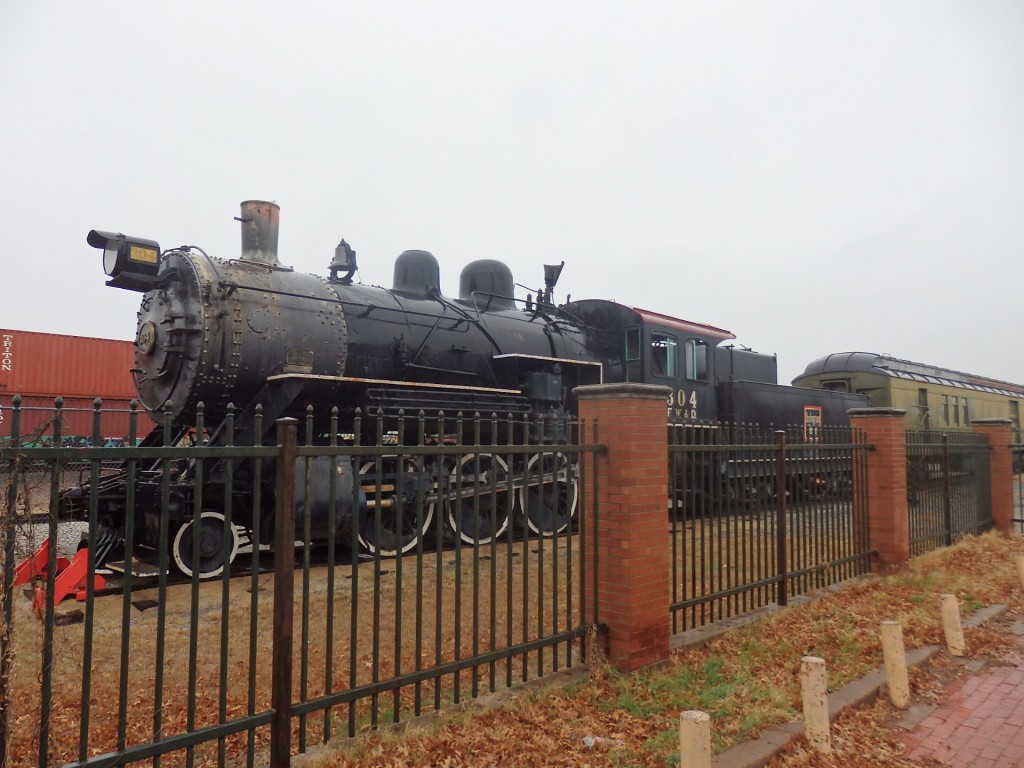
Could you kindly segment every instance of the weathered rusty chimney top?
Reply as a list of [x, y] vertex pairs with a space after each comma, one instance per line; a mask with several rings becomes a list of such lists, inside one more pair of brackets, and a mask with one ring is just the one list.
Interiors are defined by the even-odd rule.
[[276, 267], [281, 265], [278, 259], [279, 213], [280, 209], [278, 205], [272, 202], [255, 200], [241, 202], [241, 216], [235, 219], [241, 222], [242, 232], [242, 251], [240, 259]]

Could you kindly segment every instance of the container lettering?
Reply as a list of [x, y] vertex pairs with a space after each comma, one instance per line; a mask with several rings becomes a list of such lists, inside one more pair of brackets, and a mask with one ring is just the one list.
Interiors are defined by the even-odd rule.
[[0, 354], [0, 370], [5, 371], [13, 371], [13, 334], [3, 334], [2, 352]]

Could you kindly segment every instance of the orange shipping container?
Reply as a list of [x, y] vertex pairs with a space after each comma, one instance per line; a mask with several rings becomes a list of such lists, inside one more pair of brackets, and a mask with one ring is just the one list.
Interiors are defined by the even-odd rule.
[[47, 396], [129, 399], [136, 397], [131, 371], [134, 366], [134, 342], [13, 330], [0, 329], [0, 395]]
[[[104, 438], [121, 438], [128, 434], [129, 402], [137, 397], [131, 371], [134, 364], [134, 346], [133, 342], [5, 329], [0, 329], [0, 438], [9, 437], [13, 426], [13, 400], [15, 395], [22, 395], [20, 434], [25, 441], [45, 443], [52, 433], [54, 399], [59, 396], [64, 398], [64, 442], [77, 436], [92, 434], [93, 402], [98, 396], [103, 402], [101, 433]], [[148, 434], [153, 425], [144, 409], [140, 408], [137, 422], [138, 438]]]

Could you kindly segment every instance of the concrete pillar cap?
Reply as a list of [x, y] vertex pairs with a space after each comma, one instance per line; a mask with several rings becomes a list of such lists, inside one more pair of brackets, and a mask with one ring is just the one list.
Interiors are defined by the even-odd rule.
[[629, 398], [666, 400], [673, 390], [666, 386], [631, 383], [612, 383], [610, 384], [588, 385], [576, 387], [571, 391], [579, 400], [592, 399]]

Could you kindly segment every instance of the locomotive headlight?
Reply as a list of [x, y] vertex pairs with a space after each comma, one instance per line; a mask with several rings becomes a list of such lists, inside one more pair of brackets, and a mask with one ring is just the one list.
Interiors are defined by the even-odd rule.
[[158, 243], [147, 239], [125, 236], [124, 234], [93, 230], [88, 233], [87, 241], [90, 246], [104, 251], [103, 262], [104, 272], [111, 278], [106, 285], [143, 292], [148, 291], [152, 287], [159, 269], [160, 251]]

